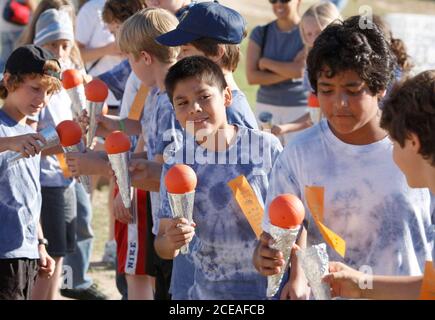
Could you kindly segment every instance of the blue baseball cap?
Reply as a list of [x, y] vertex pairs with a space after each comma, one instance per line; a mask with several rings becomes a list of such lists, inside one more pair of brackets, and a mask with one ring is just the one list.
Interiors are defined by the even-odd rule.
[[197, 3], [190, 7], [186, 14], [182, 16], [177, 28], [156, 38], [157, 41], [163, 45], [170, 46], [180, 46], [202, 38], [209, 38], [214, 39], [220, 43], [225, 44], [240, 44], [244, 37], [246, 28], [246, 20], [236, 11], [220, 4], [216, 1], [212, 2], [205, 2]]

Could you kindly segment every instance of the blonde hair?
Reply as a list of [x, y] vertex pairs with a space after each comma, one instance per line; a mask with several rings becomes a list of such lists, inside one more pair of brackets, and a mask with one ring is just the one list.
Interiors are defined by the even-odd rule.
[[[16, 48], [17, 47], [29, 44], [33, 44], [35, 36], [36, 24], [41, 14], [45, 11], [49, 9], [65, 10], [71, 15], [71, 19], [73, 23], [73, 27], [75, 31], [75, 20], [76, 20], [74, 8], [70, 0], [42, 0], [37, 7], [32, 15], [32, 18], [29, 24], [25, 28], [17, 42]], [[84, 66], [79, 49], [76, 42], [72, 40], [72, 48], [70, 58], [73, 63], [79, 68], [83, 68]]]
[[337, 20], [342, 20], [341, 14], [337, 8], [334, 4], [328, 1], [324, 1], [313, 5], [307, 9], [301, 18], [300, 29], [301, 36], [304, 43], [306, 46], [307, 42], [305, 37], [305, 33], [303, 27], [302, 21], [307, 18], [310, 17], [315, 19], [320, 30], [324, 30], [328, 25]]
[[159, 44], [155, 39], [157, 37], [175, 29], [178, 24], [176, 17], [166, 10], [157, 8], [147, 8], [136, 13], [124, 22], [119, 33], [118, 44], [121, 50], [125, 53], [132, 53], [136, 59], [138, 59], [142, 51], [145, 51], [158, 59], [161, 63], [171, 63], [175, 62], [179, 53], [179, 47], [170, 47]]
[[[28, 79], [33, 79], [39, 76], [41, 77], [41, 84], [47, 87], [47, 91], [48, 91], [52, 94], [57, 92], [61, 90], [62, 86], [60, 80], [46, 74], [31, 73], [27, 74], [11, 74], [7, 82], [7, 86], [6, 88], [4, 77], [0, 82], [0, 99], [7, 99], [8, 93], [14, 91], [23, 83]], [[44, 72], [49, 71], [59, 73], [60, 69], [58, 62], [54, 60], [47, 60], [43, 68]]]

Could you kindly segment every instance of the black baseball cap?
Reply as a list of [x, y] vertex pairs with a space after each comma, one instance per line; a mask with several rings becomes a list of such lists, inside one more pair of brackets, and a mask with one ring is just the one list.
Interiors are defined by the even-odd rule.
[[15, 75], [22, 74], [29, 74], [34, 73], [44, 75], [48, 75], [56, 78], [60, 80], [61, 79], [60, 72], [56, 72], [49, 70], [44, 70], [44, 66], [46, 61], [50, 60], [54, 61], [60, 66], [59, 61], [55, 59], [53, 55], [48, 51], [38, 46], [34, 45], [26, 45], [18, 48], [13, 51], [9, 57], [6, 63], [5, 68], [5, 72]]

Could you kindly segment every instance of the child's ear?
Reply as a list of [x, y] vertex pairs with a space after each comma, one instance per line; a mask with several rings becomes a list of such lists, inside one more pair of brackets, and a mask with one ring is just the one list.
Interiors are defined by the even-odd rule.
[[8, 89], [8, 83], [11, 75], [9, 74], [11, 73], [5, 72], [3, 75], [2, 81], [3, 81], [5, 87]]
[[145, 63], [147, 66], [151, 65], [153, 61], [153, 57], [149, 53], [145, 51], [141, 51], [140, 54], [140, 59], [143, 59]]
[[386, 89], [378, 93], [378, 100], [380, 100], [386, 96], [387, 91]]
[[217, 64], [220, 65], [220, 62], [222, 58], [225, 53], [225, 49], [224, 45], [220, 44], [218, 46], [218, 50], [217, 55], [213, 56], [210, 56], [209, 59], [210, 59]]
[[419, 137], [414, 133], [410, 133], [407, 138], [410, 142], [412, 150], [416, 153], [418, 153], [420, 152], [421, 144]]
[[231, 106], [232, 102], [232, 92], [230, 88], [228, 87], [227, 86], [224, 90], [223, 95], [224, 93], [224, 99], [225, 107], [227, 107]]

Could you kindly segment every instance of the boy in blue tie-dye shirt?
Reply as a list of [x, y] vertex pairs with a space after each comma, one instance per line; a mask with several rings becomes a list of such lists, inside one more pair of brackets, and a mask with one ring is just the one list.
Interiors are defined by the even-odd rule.
[[[404, 176], [393, 162], [392, 155], [393, 146], [386, 132], [380, 126], [381, 113], [378, 106], [379, 99], [384, 95], [394, 69], [394, 59], [382, 33], [374, 23], [370, 28], [360, 29], [359, 24], [361, 17], [355, 16], [343, 22], [328, 26], [317, 38], [307, 60], [308, 74], [326, 119], [315, 126], [301, 133], [292, 143], [288, 144], [274, 166], [268, 196], [263, 230], [268, 231], [268, 204], [279, 194], [292, 193], [301, 198], [305, 205], [309, 224], [307, 232], [308, 244], [317, 244], [325, 241], [319, 231], [307, 204], [306, 186], [324, 187], [324, 202], [323, 223], [347, 241], [344, 259], [329, 247], [328, 252], [332, 260], [342, 261], [356, 268], [364, 267], [375, 274], [394, 275], [422, 275], [426, 258], [430, 257], [431, 228], [430, 195], [428, 189], [409, 189]], [[254, 257], [255, 266], [264, 276], [278, 272], [284, 263], [279, 252], [268, 248], [267, 242], [270, 237], [265, 233]], [[306, 297], [308, 290], [295, 260], [284, 296], [294, 298]]]
[[207, 58], [197, 56], [183, 59], [170, 69], [165, 81], [167, 91], [173, 103], [177, 119], [187, 132], [182, 147], [163, 166], [162, 179], [174, 163], [187, 163], [195, 170], [198, 179], [193, 210], [193, 218], [194, 224], [190, 225], [186, 219], [173, 218], [165, 185], [161, 182], [159, 220], [159, 232], [155, 242], [156, 251], [162, 258], [172, 259], [178, 255], [181, 246], [190, 242], [195, 234], [196, 240], [190, 247], [194, 270], [183, 271], [193, 273], [194, 281], [188, 292], [188, 299], [264, 299], [266, 295], [266, 278], [256, 273], [251, 261], [252, 254], [256, 244], [256, 235], [232, 194], [228, 182], [241, 175], [246, 177], [260, 203], [264, 205], [271, 168], [282, 148], [278, 139], [272, 135], [240, 126], [228, 124], [225, 110], [231, 103], [232, 96], [220, 67]]

